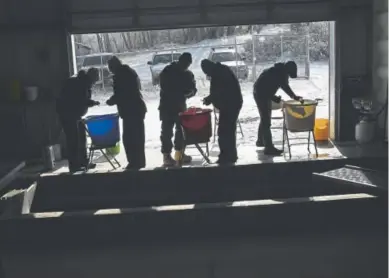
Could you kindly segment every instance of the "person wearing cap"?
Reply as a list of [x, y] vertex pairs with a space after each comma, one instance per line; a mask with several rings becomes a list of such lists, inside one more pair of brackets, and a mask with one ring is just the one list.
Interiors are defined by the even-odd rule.
[[92, 93], [92, 86], [98, 81], [99, 77], [98, 69], [94, 68], [91, 68], [86, 72], [82, 70], [78, 72], [77, 76], [74, 76], [67, 79], [57, 100], [56, 105], [57, 112], [65, 135], [67, 147], [67, 158], [69, 166], [69, 171], [73, 172], [94, 168], [96, 165], [92, 163], [88, 165], [89, 162], [87, 154], [86, 137], [86, 130], [81, 120], [91, 106], [99, 105], [99, 102], [91, 99]]
[[[177, 62], [173, 62], [164, 68], [160, 75], [160, 98], [159, 111], [161, 123], [161, 151], [163, 155], [163, 163], [165, 167], [174, 166], [180, 159], [184, 163], [190, 163], [192, 159], [191, 157], [183, 153], [183, 135], [180, 123], [179, 113], [186, 110], [186, 99], [187, 99], [195, 95], [197, 91], [195, 79], [193, 73], [188, 69], [192, 62], [192, 57], [190, 53], [183, 53], [179, 58]], [[172, 139], [173, 135], [173, 129], [175, 129], [174, 140], [175, 156], [173, 160], [171, 154], [173, 147]]]
[[118, 110], [119, 115], [122, 119], [123, 132], [122, 139], [128, 163], [126, 167], [127, 170], [138, 170], [146, 166], [145, 147], [145, 127], [144, 122], [147, 109], [141, 91], [141, 85], [139, 77], [135, 70], [124, 64], [115, 56], [108, 61], [109, 70], [113, 73], [113, 95], [105, 103], [110, 106], [116, 105]]
[[282, 154], [282, 150], [275, 148], [272, 141], [271, 126], [272, 102], [281, 103], [281, 97], [275, 95], [280, 87], [288, 96], [297, 101], [302, 101], [301, 97], [295, 94], [289, 85], [289, 78], [297, 78], [297, 64], [293, 61], [289, 61], [285, 63], [276, 63], [274, 66], [264, 70], [257, 79], [254, 85], [254, 98], [257, 105], [260, 116], [260, 123], [258, 129], [258, 135], [256, 145], [258, 147], [265, 147], [264, 154], [267, 155], [277, 156]]
[[220, 151], [218, 162], [216, 163], [223, 164], [235, 163], [238, 158], [236, 144], [236, 130], [238, 117], [243, 104], [243, 100], [239, 82], [233, 71], [227, 66], [220, 63], [215, 63], [207, 59], [201, 61], [201, 65], [202, 70], [210, 79], [210, 95], [204, 98], [203, 103], [206, 105], [214, 104], [212, 105], [219, 110], [218, 140]]

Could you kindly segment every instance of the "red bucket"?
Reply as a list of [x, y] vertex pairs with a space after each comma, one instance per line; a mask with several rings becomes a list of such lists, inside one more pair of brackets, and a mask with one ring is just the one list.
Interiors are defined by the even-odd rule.
[[183, 129], [186, 145], [202, 143], [208, 143], [212, 135], [212, 128], [211, 115], [212, 109], [205, 109], [192, 107], [184, 112], [180, 113], [180, 119], [181, 125]]

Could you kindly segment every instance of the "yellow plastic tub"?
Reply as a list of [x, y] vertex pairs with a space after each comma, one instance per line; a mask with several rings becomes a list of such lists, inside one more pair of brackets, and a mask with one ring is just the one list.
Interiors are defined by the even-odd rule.
[[329, 137], [329, 120], [327, 119], [319, 118], [315, 120], [314, 132], [315, 140], [318, 141], [327, 141]]
[[10, 84], [10, 89], [9, 100], [13, 102], [19, 102], [21, 99], [21, 91], [22, 91], [21, 87], [21, 83], [17, 80], [12, 80]]

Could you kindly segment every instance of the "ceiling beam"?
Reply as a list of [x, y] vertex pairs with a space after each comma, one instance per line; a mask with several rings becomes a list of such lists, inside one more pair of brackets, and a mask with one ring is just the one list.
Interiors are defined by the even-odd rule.
[[67, 26], [62, 22], [58, 21], [59, 22], [26, 22], [12, 23], [0, 24], [0, 32], [3, 33], [25, 32], [35, 31], [39, 30], [40, 31], [51, 31], [62, 30], [66, 29]]
[[271, 0], [267, 0], [266, 3], [266, 20], [268, 20], [272, 18], [273, 17], [273, 13], [275, 8], [275, 5], [273, 1]]
[[205, 24], [206, 23], [209, 21], [207, 11], [207, 7], [206, 0], [199, 0], [199, 11], [202, 22], [203, 20]]
[[[264, 2], [254, 2], [238, 3], [216, 4], [212, 4], [202, 5], [209, 11], [217, 11], [221, 9], [246, 9], [250, 9], [261, 8], [265, 7], [269, 5], [269, 0]], [[141, 15], [148, 14], [167, 14], [180, 12], [191, 12], [198, 11], [198, 5], [194, 5], [190, 6], [186, 6], [164, 7], [163, 6], [150, 8], [139, 8]], [[71, 11], [71, 13], [75, 15], [80, 14], [84, 15], [93, 14], [104, 14], [127, 13], [133, 13], [134, 8], [129, 8], [125, 9], [107, 9], [85, 10], [79, 10]], [[325, 3], [329, 3], [333, 0], [321, 0], [299, 1], [292, 1], [294, 2], [284, 0], [273, 4], [277, 6], [290, 5], [312, 5]]]

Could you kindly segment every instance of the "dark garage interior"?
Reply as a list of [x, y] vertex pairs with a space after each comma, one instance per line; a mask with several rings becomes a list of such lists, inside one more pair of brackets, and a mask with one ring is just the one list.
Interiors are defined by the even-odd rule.
[[[388, 277], [388, 153], [387, 149], [388, 35], [388, 2], [384, 0], [202, 0], [195, 1], [155, 0], [108, 1], [104, 0], [71, 0], [51, 1], [0, 0], [1, 63], [0, 68], [0, 174], [0, 277], [167, 277], [354, 277]], [[243, 165], [146, 171], [120, 171], [74, 174], [51, 174], [23, 172], [30, 164], [41, 160], [42, 147], [52, 143], [51, 131], [62, 129], [56, 119], [55, 100], [61, 89], [62, 82], [74, 72], [71, 34], [153, 30], [215, 26], [286, 23], [331, 21], [331, 31], [334, 35], [330, 45], [333, 54], [329, 64], [329, 137], [344, 153], [344, 158], [333, 160], [293, 161], [288, 163]], [[359, 116], [352, 105], [355, 98], [371, 99], [374, 107], [384, 107], [375, 123], [374, 140], [366, 144], [355, 143], [355, 127]], [[21, 83], [23, 87], [39, 86], [39, 101], [31, 102], [12, 93]]]

